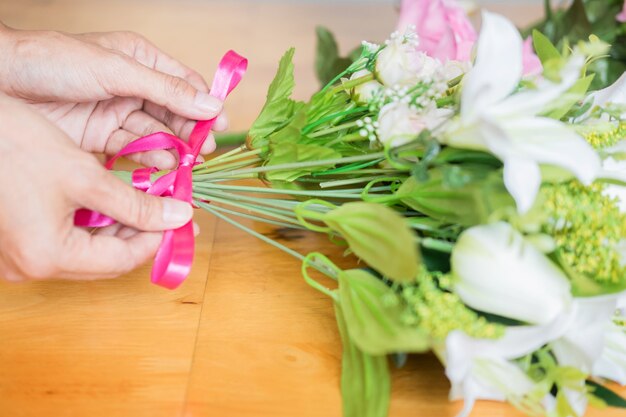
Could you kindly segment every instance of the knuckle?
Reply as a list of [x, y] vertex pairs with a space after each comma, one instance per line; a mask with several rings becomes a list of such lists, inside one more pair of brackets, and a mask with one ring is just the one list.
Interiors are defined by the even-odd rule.
[[143, 195], [138, 192], [134, 194], [137, 196], [129, 200], [129, 208], [130, 218], [134, 220], [135, 224], [140, 227], [148, 227], [152, 222], [156, 215], [156, 209], [154, 204], [150, 204], [148, 199]]
[[169, 76], [167, 80], [167, 91], [171, 96], [179, 97], [183, 96], [187, 93], [188, 89], [188, 85], [186, 81], [182, 78], [173, 76]]

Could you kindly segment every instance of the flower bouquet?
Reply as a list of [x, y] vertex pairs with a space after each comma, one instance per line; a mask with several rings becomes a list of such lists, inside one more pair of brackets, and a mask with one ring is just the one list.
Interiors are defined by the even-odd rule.
[[[536, 30], [532, 40], [543, 65], [541, 74], [524, 76], [524, 43], [517, 29], [502, 16], [486, 13], [473, 62], [435, 59], [419, 49], [421, 40], [411, 28], [394, 34], [382, 45], [364, 42], [355, 58], [306, 103], [290, 99], [294, 83], [291, 49], [282, 59], [261, 113], [250, 129], [245, 144], [193, 168], [194, 204], [301, 260], [304, 279], [333, 302], [344, 348], [341, 386], [345, 416], [386, 416], [390, 397], [389, 354], [401, 363], [406, 354], [433, 351], [442, 362], [452, 386], [450, 398], [466, 400], [461, 416], [469, 414], [476, 399], [507, 401], [530, 415], [583, 416], [588, 405], [626, 407], [626, 401], [605, 386], [607, 380], [626, 385], [626, 193], [626, 141], [626, 95], [619, 85], [588, 95], [593, 78], [587, 71], [610, 47], [595, 37], [559, 49]], [[238, 217], [288, 228], [305, 229], [325, 234], [354, 260], [354, 269], [341, 269], [321, 253], [301, 254], [237, 222]], [[250, 178], [263, 180], [264, 186], [237, 183]]]
[[[407, 354], [433, 351], [444, 365], [452, 387], [449, 397], [466, 401], [461, 416], [469, 415], [476, 399], [507, 401], [530, 415], [582, 416], [588, 406], [626, 408], [626, 401], [608, 387], [607, 380], [626, 385], [626, 165], [626, 93], [620, 84], [588, 95], [593, 78], [587, 71], [610, 47], [596, 37], [558, 48], [537, 30], [531, 38], [542, 64], [542, 72], [525, 75], [524, 42], [517, 29], [502, 16], [485, 13], [474, 59], [437, 59], [421, 50], [423, 41], [409, 25], [380, 45], [364, 42], [357, 55], [306, 103], [290, 99], [294, 83], [291, 49], [284, 55], [259, 116], [249, 130], [245, 144], [192, 168], [194, 204], [301, 260], [303, 279], [333, 303], [344, 349], [341, 384], [345, 417], [386, 417], [391, 389], [388, 358], [391, 354], [400, 365]], [[301, 254], [238, 222], [239, 217], [286, 228], [305, 229], [327, 235], [352, 261], [353, 269], [340, 268], [321, 253]], [[149, 171], [153, 181], [164, 174]], [[117, 174], [131, 182], [129, 173]]]

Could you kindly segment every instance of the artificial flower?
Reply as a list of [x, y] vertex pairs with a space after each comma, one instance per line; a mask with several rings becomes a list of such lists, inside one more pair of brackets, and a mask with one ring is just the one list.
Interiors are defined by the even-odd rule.
[[552, 349], [560, 365], [571, 366], [581, 370], [586, 373], [591, 372], [597, 359], [601, 354], [605, 346], [605, 338], [617, 305], [617, 295], [607, 295], [587, 298], [576, 298], [573, 303], [567, 328], [563, 335], [551, 343]]
[[465, 304], [477, 310], [532, 324], [545, 324], [553, 321], [571, 306], [570, 284], [563, 271], [507, 223], [499, 222], [492, 224], [473, 227], [461, 234], [453, 250], [451, 259], [453, 276], [457, 279], [454, 289]]
[[616, 18], [618, 21], [623, 23], [626, 22], [626, 1], [625, 1], [621, 12], [616, 16]]
[[472, 49], [476, 39], [476, 33], [463, 8], [454, 0], [402, 0], [400, 16], [397, 27], [401, 32], [411, 25], [415, 26], [420, 41], [418, 49], [441, 61], [452, 60], [466, 61], [470, 60]]
[[430, 81], [441, 66], [440, 62], [417, 49], [418, 42], [414, 33], [410, 32], [403, 34], [397, 32], [393, 33], [391, 37], [387, 42], [387, 46], [379, 53], [376, 62], [375, 73], [378, 80], [387, 87], [404, 86], [412, 86], [421, 81]]
[[541, 74], [543, 70], [543, 67], [541, 61], [534, 51], [532, 38], [528, 37], [523, 44], [522, 54], [523, 72], [524, 76], [535, 76]]
[[593, 100], [593, 104], [596, 106], [603, 106], [610, 103], [613, 104], [626, 104], [626, 72], [613, 84], [603, 89], [590, 94], [587, 99], [589, 101]]
[[[451, 400], [464, 399], [465, 403], [462, 412], [456, 417], [465, 417], [469, 415], [476, 400], [480, 399], [497, 401], [518, 400], [529, 394], [534, 388], [534, 383], [513, 360], [527, 355], [535, 351], [558, 335], [562, 326], [561, 322], [557, 321], [545, 326], [527, 326], [509, 327], [500, 339], [480, 339], [472, 338], [459, 331], [451, 332], [446, 339], [443, 359], [446, 369], [446, 374], [452, 385], [450, 393]], [[543, 405], [537, 404], [538, 408]]]
[[489, 151], [504, 162], [504, 181], [507, 189], [515, 200], [520, 213], [527, 212], [533, 205], [541, 183], [540, 164], [559, 166], [574, 174], [584, 184], [590, 183], [595, 177], [600, 167], [600, 158], [593, 149], [584, 139], [562, 122], [539, 115], [545, 110], [577, 81], [585, 58], [575, 53], [562, 70], [560, 83], [554, 83], [547, 80], [538, 80], [537, 88], [515, 93], [523, 74], [522, 52], [523, 44], [520, 34], [512, 23], [501, 16], [484, 11], [483, 16], [483, 27], [478, 44], [476, 63], [463, 80], [460, 117], [440, 140], [444, 143], [453, 147]]
[[[383, 86], [379, 82], [374, 79], [372, 79], [353, 88], [352, 93], [352, 98], [358, 103], [364, 104], [369, 102], [382, 90]], [[364, 69], [356, 72], [350, 77], [350, 80], [354, 80], [363, 77], [365, 77], [371, 74], [368, 70]]]
[[595, 363], [593, 369], [593, 375], [599, 377], [609, 379], [622, 385], [626, 385], [626, 327], [611, 323], [605, 337], [605, 346], [600, 357]]
[[400, 101], [387, 104], [379, 111], [377, 134], [379, 141], [384, 145], [392, 147], [396, 147], [414, 140], [424, 129], [434, 130], [450, 117], [452, 112], [447, 109], [439, 109], [435, 108], [428, 111], [420, 111], [406, 103]]

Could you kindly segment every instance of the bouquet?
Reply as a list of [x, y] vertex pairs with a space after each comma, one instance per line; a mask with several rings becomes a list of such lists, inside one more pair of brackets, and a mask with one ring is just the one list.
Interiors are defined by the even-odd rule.
[[[542, 73], [524, 76], [524, 42], [517, 29], [503, 17], [485, 12], [474, 61], [436, 59], [419, 49], [421, 40], [412, 27], [393, 33], [383, 45], [364, 42], [358, 56], [305, 104], [289, 98], [294, 84], [291, 49], [283, 57], [264, 106], [242, 146], [193, 168], [194, 204], [301, 260], [303, 279], [333, 302], [344, 348], [341, 386], [345, 416], [386, 416], [390, 397], [389, 354], [401, 363], [406, 354], [433, 351], [445, 366], [452, 387], [451, 400], [464, 399], [463, 417], [469, 414], [476, 399], [507, 401], [530, 415], [583, 416], [588, 405], [626, 407], [626, 401], [607, 387], [607, 380], [626, 385], [626, 182], [626, 98], [621, 84], [588, 95], [593, 79], [587, 72], [610, 48], [595, 36], [559, 49], [537, 30], [531, 38], [542, 64]], [[321, 253], [301, 254], [237, 222], [236, 217], [326, 234], [354, 260], [354, 269], [341, 269]], [[234, 180], [259, 179], [266, 185], [243, 185]]]
[[[476, 400], [507, 401], [528, 414], [561, 417], [582, 416], [588, 407], [626, 407], [626, 401], [611, 390], [610, 381], [626, 385], [626, 155], [626, 89], [619, 83], [602, 91], [587, 93], [595, 77], [588, 72], [611, 48], [596, 36], [558, 47], [538, 31], [533, 32], [534, 56], [516, 28], [502, 16], [484, 12], [482, 30], [475, 47], [472, 30], [462, 22], [466, 36], [441, 36], [454, 44], [455, 57], [434, 57], [423, 50], [434, 39], [422, 39], [411, 24], [394, 33], [382, 45], [365, 42], [349, 62], [326, 61], [325, 71], [334, 75], [307, 103], [290, 99], [294, 83], [291, 49], [283, 56], [265, 105], [249, 131], [244, 145], [193, 167], [193, 200], [197, 206], [301, 260], [303, 279], [333, 303], [343, 346], [341, 389], [345, 417], [386, 417], [391, 390], [388, 357], [401, 365], [407, 354], [433, 351], [444, 365], [451, 384], [450, 399], [466, 401], [461, 416], [469, 415]], [[321, 253], [301, 254], [239, 223], [239, 217], [287, 228], [306, 229], [327, 235], [352, 261], [352, 269], [340, 268]], [[540, 71], [527, 71], [528, 57], [540, 59]], [[475, 60], [467, 50], [468, 42], [475, 50]], [[164, 174], [149, 171], [153, 181]], [[117, 174], [131, 181], [128, 173]], [[450, 12], [450, 22], [459, 17]]]

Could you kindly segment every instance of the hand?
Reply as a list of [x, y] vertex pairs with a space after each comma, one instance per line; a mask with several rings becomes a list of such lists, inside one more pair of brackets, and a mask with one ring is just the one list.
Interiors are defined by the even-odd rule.
[[[56, 32], [39, 32], [10, 30], [0, 24], [0, 86], [0, 91], [24, 102], [45, 116], [60, 128], [84, 150], [112, 155], [132, 140], [150, 133], [170, 130], [183, 139], [187, 139], [196, 120], [209, 120], [222, 112], [222, 102], [208, 94], [209, 89], [200, 75], [168, 56], [139, 35], [127, 32], [75, 35], [69, 35]], [[134, 157], [136, 161], [145, 165], [166, 169], [175, 167], [176, 161], [174, 155], [167, 151], [155, 151]], [[202, 149], [203, 155], [216, 149], [213, 137], [209, 137]], [[217, 131], [227, 128], [226, 117], [221, 115], [214, 126]]]
[[[159, 231], [180, 227], [192, 218], [192, 208], [189, 204], [172, 199], [150, 196], [125, 184], [103, 168], [95, 157], [79, 149], [68, 136], [42, 116], [18, 101], [0, 94], [0, 186], [4, 197], [0, 199], [0, 278], [16, 281], [32, 278], [41, 279], [54, 277], [77, 279], [89, 279], [113, 277], [130, 271], [155, 254], [161, 240]], [[101, 212], [132, 228], [149, 232], [140, 232], [112, 227], [100, 234], [91, 234], [86, 229], [75, 227], [73, 223], [74, 212], [81, 206]]]

